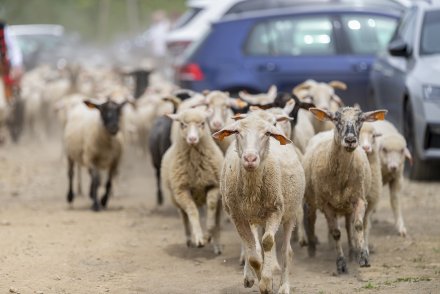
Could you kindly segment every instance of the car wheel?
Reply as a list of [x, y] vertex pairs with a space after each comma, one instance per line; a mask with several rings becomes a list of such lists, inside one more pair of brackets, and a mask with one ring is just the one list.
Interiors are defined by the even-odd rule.
[[407, 168], [407, 173], [408, 177], [412, 180], [426, 180], [430, 179], [431, 175], [430, 171], [429, 164], [420, 158], [416, 149], [416, 139], [414, 129], [414, 123], [413, 112], [411, 104], [409, 98], [405, 103], [404, 120], [404, 136], [407, 142], [408, 149], [410, 150], [413, 160], [413, 164]]

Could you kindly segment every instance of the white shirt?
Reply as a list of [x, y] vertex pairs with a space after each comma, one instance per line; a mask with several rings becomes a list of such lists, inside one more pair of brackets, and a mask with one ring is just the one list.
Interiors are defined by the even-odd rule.
[[7, 25], [4, 30], [5, 39], [9, 60], [10, 58], [11, 67], [22, 67], [23, 65], [23, 58], [22, 53], [18, 45], [16, 38], [12, 36], [8, 29]]

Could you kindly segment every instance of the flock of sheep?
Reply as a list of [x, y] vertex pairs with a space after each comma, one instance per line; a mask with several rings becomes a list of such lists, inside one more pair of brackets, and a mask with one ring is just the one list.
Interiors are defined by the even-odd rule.
[[[257, 282], [261, 293], [273, 293], [273, 273], [282, 272], [278, 293], [290, 293], [289, 266], [292, 255], [291, 241], [292, 231], [296, 231], [300, 245], [308, 247], [309, 256], [315, 256], [317, 240], [315, 233], [315, 223], [318, 209], [324, 214], [328, 226], [329, 242], [335, 245], [337, 273], [347, 273], [347, 264], [341, 243], [341, 234], [338, 218], [345, 217], [350, 259], [356, 258], [361, 267], [369, 266], [369, 242], [370, 220], [385, 186], [389, 186], [392, 209], [398, 233], [402, 236], [407, 234], [400, 207], [399, 194], [402, 183], [405, 158], [412, 160], [405, 140], [393, 125], [385, 120], [386, 110], [364, 112], [358, 107], [345, 107], [342, 99], [335, 94], [335, 89], [346, 90], [346, 84], [338, 81], [324, 83], [308, 80], [294, 88], [291, 93], [278, 92], [274, 85], [267, 92], [254, 95], [244, 92], [239, 92], [239, 98], [232, 98], [228, 92], [206, 91], [202, 93], [181, 89], [153, 74], [148, 88], [138, 100], [131, 97], [133, 83], [119, 72], [109, 68], [92, 68], [69, 66], [61, 70], [42, 65], [25, 75], [22, 82], [22, 95], [25, 102], [26, 131], [37, 138], [43, 136], [42, 131], [52, 132], [56, 125], [62, 130], [65, 154], [67, 158], [69, 183], [67, 201], [73, 202], [76, 193], [82, 193], [80, 177], [74, 190], [75, 174], [85, 168], [91, 176], [90, 196], [93, 202], [92, 209], [97, 211], [107, 206], [112, 187], [112, 180], [117, 174], [124, 146], [135, 146], [143, 153], [150, 152], [157, 179], [157, 204], [161, 205], [164, 200], [172, 200], [182, 218], [187, 246], [200, 248], [212, 242], [214, 254], [221, 254], [220, 230], [223, 211], [235, 226], [242, 243], [241, 261], [244, 265], [244, 287], [251, 287]], [[278, 264], [275, 235], [282, 230], [281, 260]], [[104, 196], [98, 197], [102, 170], [107, 172]], [[201, 225], [200, 208], [206, 208], [206, 226]]]

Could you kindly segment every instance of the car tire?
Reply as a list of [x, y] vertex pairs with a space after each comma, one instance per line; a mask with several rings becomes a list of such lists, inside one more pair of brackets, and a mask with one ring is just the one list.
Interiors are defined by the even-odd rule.
[[409, 179], [414, 180], [429, 180], [432, 176], [430, 166], [427, 162], [420, 158], [416, 149], [416, 139], [414, 129], [414, 118], [411, 103], [408, 99], [405, 103], [403, 124], [404, 128], [404, 136], [407, 142], [408, 149], [410, 150], [413, 160], [412, 166], [407, 166], [407, 169], [406, 169]]

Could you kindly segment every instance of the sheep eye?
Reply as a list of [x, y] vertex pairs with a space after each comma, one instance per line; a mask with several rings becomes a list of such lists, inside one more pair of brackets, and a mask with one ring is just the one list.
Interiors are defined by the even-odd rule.
[[387, 153], [388, 150], [385, 148], [381, 149], [383, 150], [383, 152]]
[[203, 123], [200, 123], [200, 127], [204, 128], [205, 124], [205, 122], [201, 122]]
[[181, 122], [180, 125], [182, 129], [185, 129], [187, 126], [185, 123]]

